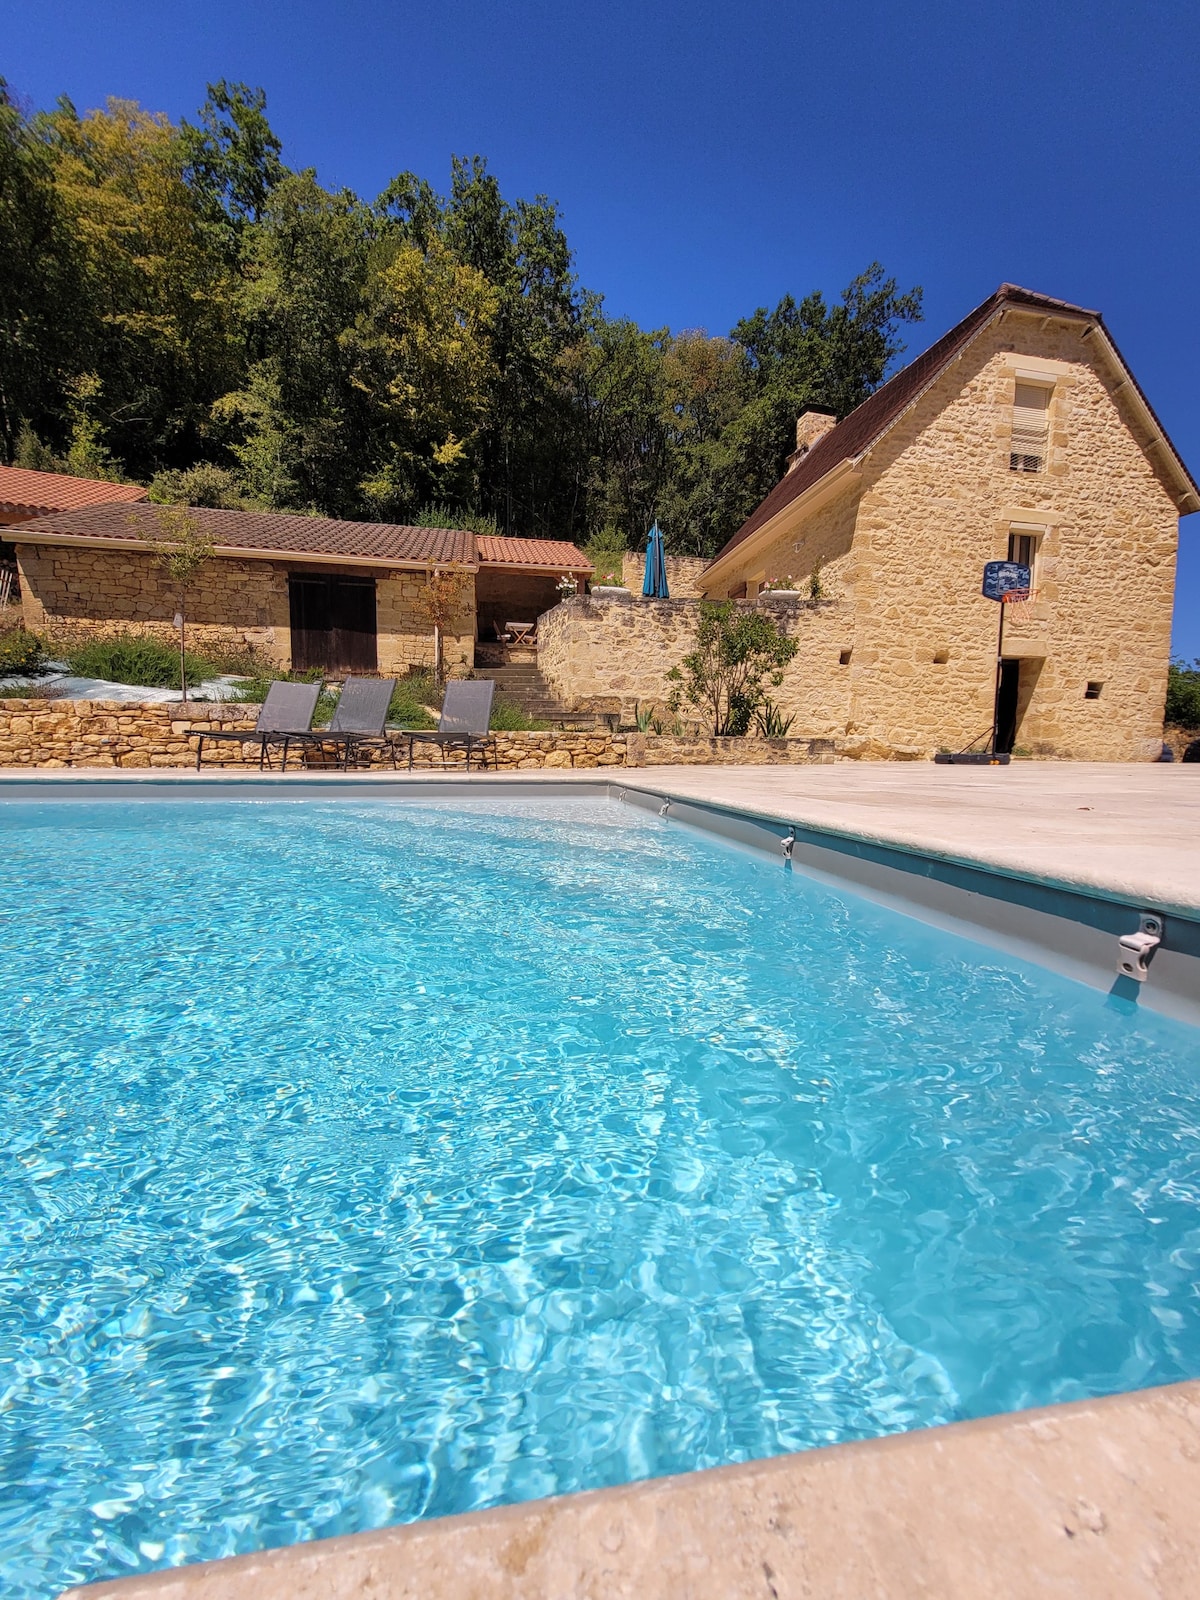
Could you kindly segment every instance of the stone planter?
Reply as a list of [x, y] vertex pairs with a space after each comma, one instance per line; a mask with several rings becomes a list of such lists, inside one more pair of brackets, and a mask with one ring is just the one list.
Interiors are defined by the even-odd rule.
[[798, 589], [781, 589], [761, 591], [757, 598], [761, 600], [776, 601], [793, 601], [802, 599], [802, 591]]
[[608, 585], [593, 585], [590, 591], [590, 598], [601, 601], [632, 601], [632, 593], [624, 586]]

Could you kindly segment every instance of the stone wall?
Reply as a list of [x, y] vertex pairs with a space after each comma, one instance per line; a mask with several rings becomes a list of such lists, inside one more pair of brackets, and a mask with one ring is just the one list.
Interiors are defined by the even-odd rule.
[[[669, 594], [672, 599], [698, 599], [702, 592], [700, 581], [709, 564], [708, 558], [686, 557], [667, 554], [665, 558]], [[640, 597], [644, 580], [645, 552], [626, 551], [623, 560], [622, 582], [634, 594]]]
[[[629, 600], [576, 597], [559, 605], [539, 623], [539, 668], [561, 701], [573, 710], [585, 710], [591, 702], [619, 698], [623, 717], [631, 721], [636, 707], [653, 708], [669, 722], [674, 718], [665, 710], [674, 687], [667, 675], [694, 646], [699, 618], [698, 600], [653, 601], [638, 597]], [[849, 719], [849, 673], [843, 659], [853, 640], [853, 613], [838, 602], [784, 601], [764, 597], [755, 604], [767, 609], [787, 634], [799, 642], [799, 652], [785, 672], [782, 685], [768, 692], [785, 716], [793, 716], [792, 736], [802, 738], [840, 738], [846, 736]], [[685, 727], [704, 723], [702, 710], [684, 705], [678, 714]]]
[[[353, 576], [374, 577], [376, 585], [378, 671], [399, 676], [412, 667], [433, 666], [433, 631], [421, 614], [418, 597], [426, 579], [422, 571], [385, 568], [340, 568], [219, 556], [202, 568], [188, 596], [188, 641], [193, 647], [225, 653], [247, 647], [279, 668], [292, 666], [288, 571], [344, 572]], [[148, 551], [127, 551], [59, 545], [17, 545], [25, 627], [65, 643], [128, 632], [176, 640], [173, 621], [178, 601], [166, 575]], [[469, 585], [456, 623], [444, 644], [445, 664], [450, 673], [468, 672], [473, 664], [476, 626], [474, 588]]]
[[[0, 701], [0, 768], [50, 769], [65, 768], [186, 768], [195, 766], [196, 744], [189, 732], [252, 728], [258, 707], [191, 704], [144, 704], [34, 699]], [[662, 764], [790, 764], [831, 761], [840, 755], [856, 757], [897, 754], [863, 745], [841, 747], [832, 740], [688, 739], [651, 735], [547, 731], [499, 733], [495, 735], [499, 770], [644, 767]], [[243, 768], [257, 764], [257, 747], [222, 741], [204, 747], [204, 768]], [[416, 746], [415, 766], [442, 771], [441, 755], [434, 746]], [[451, 757], [448, 770], [461, 766], [461, 757]], [[401, 748], [401, 765], [406, 767], [407, 751]], [[310, 764], [321, 764], [316, 754]]]
[[[1140, 424], [1127, 406], [1128, 388], [1096, 353], [1081, 324], [1010, 312], [977, 339], [866, 455], [854, 487], [811, 513], [780, 517], [777, 532], [721, 573], [721, 590], [789, 573], [803, 580], [819, 555], [828, 591], [854, 608], [848, 734], [924, 749], [959, 748], [991, 728], [999, 610], [978, 594], [984, 562], [1007, 557], [1010, 532], [1036, 537], [1035, 602], [1024, 614], [1008, 613], [1003, 655], [1021, 662], [1016, 746], [1034, 754], [1097, 760], [1151, 760], [1160, 749], [1179, 513], [1139, 439]], [[1014, 472], [1009, 464], [1015, 383], [1032, 372], [1053, 384], [1045, 471]], [[1101, 683], [1100, 698], [1087, 698], [1089, 683]]]

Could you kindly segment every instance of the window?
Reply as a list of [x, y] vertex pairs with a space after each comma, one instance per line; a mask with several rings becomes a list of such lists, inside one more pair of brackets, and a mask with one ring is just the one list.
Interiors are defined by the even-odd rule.
[[844, 666], [850, 664], [852, 656], [852, 648], [846, 648], [841, 650], [839, 656], [839, 664]]
[[1099, 681], [1088, 681], [1085, 692], [1085, 698], [1091, 700], [1096, 700], [1100, 698], [1103, 686], [1103, 683]]
[[1008, 560], [1028, 567], [1030, 571], [1030, 588], [1036, 587], [1035, 570], [1040, 534], [1030, 531], [1026, 532], [1014, 530], [1010, 532], [1008, 544]]
[[934, 664], [947, 664], [949, 660], [949, 650], [944, 648], [935, 650], [933, 657]]
[[1052, 391], [1050, 387], [1018, 381], [1015, 388], [1010, 456], [1010, 470], [1039, 473], [1044, 469], [1048, 439], [1049, 404]]

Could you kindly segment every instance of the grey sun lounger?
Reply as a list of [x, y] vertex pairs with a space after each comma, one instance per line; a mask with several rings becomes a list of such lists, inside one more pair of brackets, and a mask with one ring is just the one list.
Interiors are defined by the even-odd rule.
[[340, 750], [344, 768], [364, 750], [379, 748], [390, 752], [393, 768], [396, 764], [395, 745], [385, 734], [386, 719], [396, 681], [350, 675], [346, 679], [328, 728], [308, 734], [302, 742], [307, 750], [331, 745], [335, 751]]
[[419, 743], [435, 744], [441, 748], [443, 765], [448, 750], [460, 749], [465, 752], [466, 764], [469, 771], [473, 751], [478, 747], [485, 765], [489, 744], [495, 754], [495, 742], [489, 728], [495, 681], [488, 679], [473, 680], [452, 680], [447, 683], [437, 732], [409, 732], [408, 765], [412, 768], [414, 746]]
[[290, 743], [299, 741], [309, 735], [322, 684], [275, 681], [271, 686], [263, 703], [253, 730], [206, 730], [189, 733], [189, 737], [197, 739], [196, 768], [200, 769], [205, 742], [233, 742], [259, 745], [259, 767], [263, 769], [268, 746], [282, 745], [282, 764], [285, 768]]

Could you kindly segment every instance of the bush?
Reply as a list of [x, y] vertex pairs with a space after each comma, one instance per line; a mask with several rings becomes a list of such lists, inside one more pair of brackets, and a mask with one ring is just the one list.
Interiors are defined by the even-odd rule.
[[503, 697], [494, 699], [488, 728], [493, 731], [541, 731], [548, 725], [531, 717], [515, 702]]
[[670, 709], [677, 714], [684, 700], [708, 713], [714, 736], [745, 736], [757, 711], [768, 704], [766, 681], [776, 688], [782, 683], [784, 669], [797, 653], [798, 643], [783, 633], [774, 620], [757, 610], [742, 610], [730, 602], [701, 602], [696, 647], [667, 675], [677, 686], [671, 694]]
[[389, 725], [416, 731], [432, 729], [436, 724], [425, 709], [426, 705], [436, 705], [440, 700], [430, 673], [414, 673], [398, 681], [389, 705], [388, 718]]
[[[66, 650], [66, 658], [73, 674], [135, 686], [180, 689], [180, 662], [178, 649], [170, 643], [151, 636], [131, 636], [92, 640]], [[208, 660], [189, 653], [185, 659], [189, 685], [198, 684], [218, 676], [218, 672]]]
[[1189, 666], [1181, 661], [1172, 662], [1169, 669], [1164, 723], [1189, 729], [1200, 728], [1200, 660], [1196, 660]]
[[[255, 671], [237, 686], [228, 703], [260, 704], [264, 702], [273, 684], [278, 681], [305, 683], [323, 682], [324, 674], [318, 669], [301, 672], [286, 672], [267, 669]], [[312, 718], [314, 727], [327, 726], [336, 707], [338, 696], [328, 689], [322, 689]]]
[[35, 635], [21, 628], [0, 633], [0, 677], [19, 675], [38, 675], [45, 670], [48, 657], [42, 641]]

